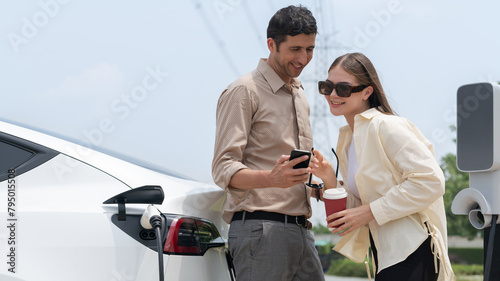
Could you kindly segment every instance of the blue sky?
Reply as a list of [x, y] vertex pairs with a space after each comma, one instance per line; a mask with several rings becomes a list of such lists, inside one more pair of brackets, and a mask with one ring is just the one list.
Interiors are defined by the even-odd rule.
[[215, 112], [218, 96], [227, 85], [239, 76], [254, 69], [260, 57], [267, 57], [266, 34], [267, 23], [276, 10], [287, 5], [300, 3], [310, 8], [318, 20], [319, 32], [314, 58], [299, 78], [303, 81], [311, 105], [314, 128], [315, 146], [325, 151], [336, 145], [337, 131], [345, 122], [342, 117], [330, 116], [323, 98], [317, 94], [316, 82], [327, 77], [326, 71], [334, 58], [347, 52], [362, 52], [370, 58], [379, 72], [388, 97], [396, 112], [414, 122], [434, 145], [437, 158], [455, 150], [449, 126], [455, 124], [456, 89], [464, 84], [488, 81], [500, 81], [500, 40], [498, 36], [500, 2], [496, 1], [412, 1], [408, 0], [370, 1], [253, 1], [231, 0], [179, 1], [71, 1], [41, 0], [37, 1], [3, 1], [0, 5], [0, 62], [2, 106], [0, 119], [24, 124], [70, 138], [91, 147], [112, 151], [174, 170], [204, 182], [212, 182], [210, 171], [215, 131]]

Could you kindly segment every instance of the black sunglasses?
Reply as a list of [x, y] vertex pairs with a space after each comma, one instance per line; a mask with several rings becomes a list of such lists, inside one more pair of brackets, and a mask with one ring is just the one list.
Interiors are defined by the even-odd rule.
[[351, 86], [350, 84], [341, 82], [334, 85], [331, 81], [328, 80], [324, 81], [319, 81], [318, 84], [319, 93], [323, 95], [331, 95], [333, 90], [335, 89], [337, 96], [342, 97], [350, 97], [352, 92], [353, 93], [359, 92], [369, 86], [364, 85], [356, 86]]

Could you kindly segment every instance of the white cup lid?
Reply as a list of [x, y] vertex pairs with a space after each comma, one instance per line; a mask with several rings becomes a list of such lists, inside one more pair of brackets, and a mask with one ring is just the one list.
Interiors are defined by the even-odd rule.
[[323, 198], [330, 199], [341, 199], [347, 197], [347, 193], [345, 189], [343, 188], [332, 188], [324, 191], [323, 196]]

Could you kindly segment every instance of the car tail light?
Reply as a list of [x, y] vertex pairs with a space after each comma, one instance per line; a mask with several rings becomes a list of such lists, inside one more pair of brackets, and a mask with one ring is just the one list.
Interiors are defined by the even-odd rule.
[[167, 232], [165, 241], [164, 252], [165, 254], [178, 255], [204, 255], [209, 248], [225, 246], [225, 242], [221, 237], [215, 226], [210, 221], [197, 218], [187, 217], [173, 217], [166, 214], [167, 222]]

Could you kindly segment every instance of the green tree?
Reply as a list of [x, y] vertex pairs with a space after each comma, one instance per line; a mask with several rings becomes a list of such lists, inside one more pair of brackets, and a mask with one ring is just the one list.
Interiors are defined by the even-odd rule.
[[[451, 212], [451, 207], [454, 197], [463, 189], [469, 187], [469, 174], [458, 170], [456, 163], [456, 154], [449, 153], [441, 158], [441, 169], [443, 170], [446, 182], [445, 185], [446, 191], [444, 197], [444, 201], [447, 219], [447, 223], [448, 235], [455, 235], [465, 237], [472, 239], [478, 236], [482, 231], [475, 229], [469, 222], [468, 216], [464, 215], [456, 215]], [[457, 127], [451, 126], [450, 130], [455, 131]], [[456, 143], [456, 139], [452, 140]]]

